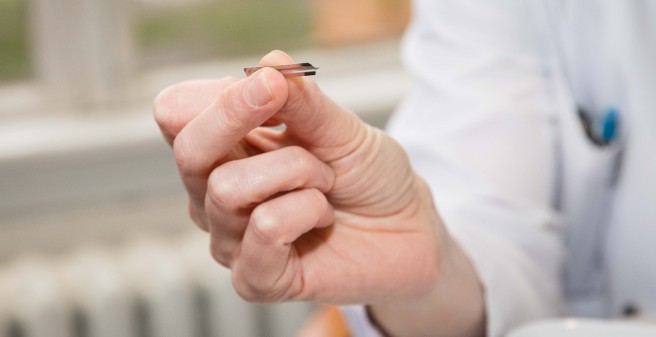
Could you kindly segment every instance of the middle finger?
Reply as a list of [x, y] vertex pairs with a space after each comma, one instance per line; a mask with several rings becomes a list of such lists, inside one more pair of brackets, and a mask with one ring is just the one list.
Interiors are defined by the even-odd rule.
[[230, 259], [242, 238], [252, 210], [259, 204], [279, 194], [300, 189], [314, 188], [323, 193], [327, 192], [332, 188], [334, 181], [334, 173], [331, 167], [318, 159], [306, 150], [296, 146], [290, 146], [276, 151], [264, 153], [253, 157], [229, 162], [215, 169], [210, 176], [208, 183], [208, 190], [205, 203], [210, 232], [212, 236], [213, 254], [225, 263]]

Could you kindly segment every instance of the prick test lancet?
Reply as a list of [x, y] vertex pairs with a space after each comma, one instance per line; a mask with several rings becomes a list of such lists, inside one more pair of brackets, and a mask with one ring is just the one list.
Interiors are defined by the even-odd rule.
[[[312, 76], [316, 74], [316, 72], [319, 68], [315, 67], [311, 64], [306, 62], [307, 63], [300, 63], [284, 65], [273, 66], [269, 67], [277, 70], [286, 77]], [[244, 71], [248, 77], [255, 72], [264, 67], [252, 67], [248, 68], [244, 68]]]

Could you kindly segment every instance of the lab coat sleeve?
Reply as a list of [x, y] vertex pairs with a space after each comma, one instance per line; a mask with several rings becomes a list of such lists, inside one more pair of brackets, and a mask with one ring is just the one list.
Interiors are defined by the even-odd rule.
[[[547, 45], [544, 41], [540, 3], [530, 0], [416, 0], [414, 10], [414, 18], [404, 40], [404, 62], [414, 78], [415, 86], [391, 120], [388, 129], [407, 151], [415, 171], [427, 181], [431, 188], [437, 208], [449, 231], [464, 249], [473, 263], [484, 289], [487, 320], [487, 337], [501, 336], [523, 322], [558, 314], [560, 309], [559, 273], [562, 252], [558, 217], [554, 209], [554, 200], [557, 190], [556, 115], [551, 75], [555, 71], [548, 60]], [[376, 336], [374, 330], [360, 334], [355, 336]], [[358, 319], [365, 319], [361, 311]]]
[[358, 337], [383, 337], [382, 335], [369, 319], [364, 306], [360, 305], [353, 305], [349, 306], [345, 306], [341, 307], [342, 313], [343, 313], [349, 327], [349, 329], [352, 335]]

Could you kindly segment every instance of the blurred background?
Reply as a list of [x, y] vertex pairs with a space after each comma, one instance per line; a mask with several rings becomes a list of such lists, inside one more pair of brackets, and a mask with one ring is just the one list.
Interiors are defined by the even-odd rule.
[[265, 336], [280, 337], [294, 336], [312, 308], [312, 304], [250, 305], [239, 299], [232, 290], [229, 273], [210, 260], [207, 237], [188, 220], [186, 197], [177, 176], [172, 153], [160, 136], [149, 109], [155, 94], [170, 84], [194, 78], [242, 76], [242, 67], [256, 65], [259, 58], [274, 48], [288, 51], [298, 62], [311, 62], [321, 68], [315, 79], [330, 96], [380, 128], [410, 85], [398, 57], [399, 38], [411, 14], [408, 0], [40, 0], [0, 0], [0, 336]]

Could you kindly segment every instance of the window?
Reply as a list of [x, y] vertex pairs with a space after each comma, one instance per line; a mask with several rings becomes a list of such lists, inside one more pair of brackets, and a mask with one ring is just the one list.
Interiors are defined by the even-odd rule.
[[311, 27], [309, 2], [304, 0], [287, 0], [265, 1], [260, 0], [220, 1], [199, 0], [193, 1], [165, 1], [141, 0], [136, 18], [136, 31], [142, 65], [148, 67], [173, 63], [220, 57], [231, 57], [247, 54], [261, 54], [273, 49], [295, 49], [309, 46]]
[[59, 0], [0, 0], [0, 83], [18, 79], [34, 78], [39, 89], [30, 97], [38, 97], [50, 107], [56, 107], [60, 110], [94, 110], [105, 107], [115, 107], [134, 102], [134, 97], [143, 97], [134, 80], [146, 71], [150, 72], [164, 66], [171, 67], [201, 61], [216, 61], [248, 55], [262, 55], [273, 49], [296, 50], [328, 45], [333, 46], [349, 42], [360, 42], [400, 34], [409, 15], [409, 0], [183, 0], [89, 0], [81, 1]]
[[0, 0], [0, 83], [26, 78], [31, 75], [32, 71], [27, 42], [27, 33], [26, 10], [25, 2], [20, 0]]

